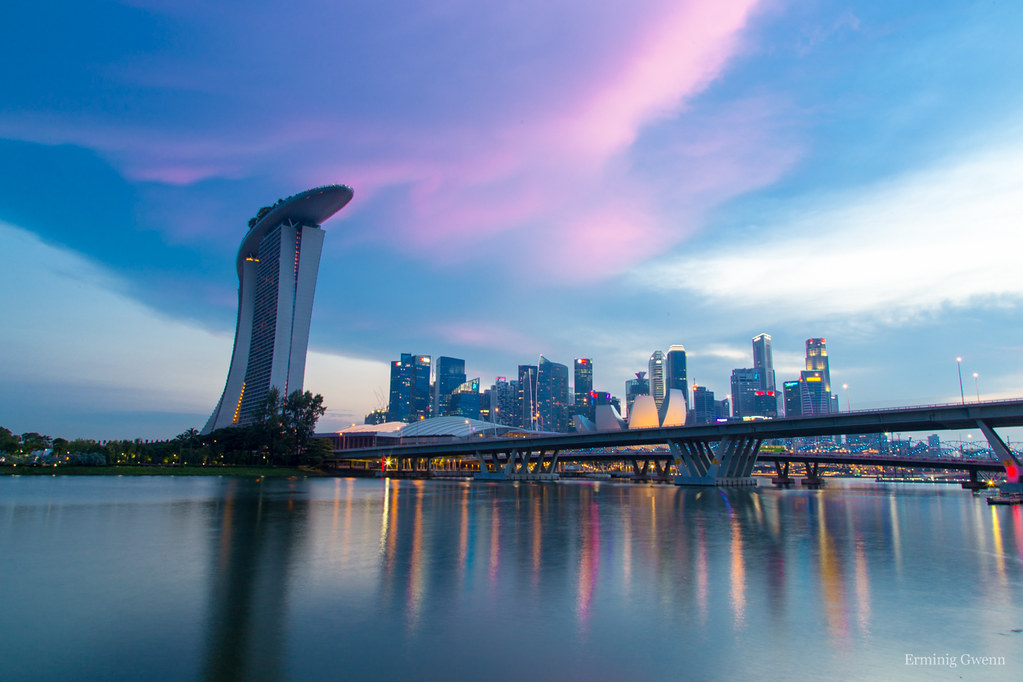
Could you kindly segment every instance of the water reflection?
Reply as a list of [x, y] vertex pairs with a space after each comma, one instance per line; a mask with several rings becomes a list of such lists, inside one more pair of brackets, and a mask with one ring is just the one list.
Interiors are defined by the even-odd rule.
[[215, 510], [211, 515], [213, 551], [211, 557], [208, 633], [205, 657], [204, 678], [211, 681], [253, 679], [275, 680], [284, 678], [284, 656], [290, 563], [293, 555], [301, 550], [302, 531], [307, 519], [308, 503], [293, 484], [266, 483], [235, 479], [220, 479], [221, 490]]
[[[25, 679], [42, 669], [59, 678], [132, 679], [131, 671], [167, 671], [164, 679], [519, 678], [627, 679], [726, 678], [760, 673], [800, 676], [793, 664], [812, 650], [815, 669], [856, 678], [905, 677], [904, 655], [955, 652], [1008, 657], [1008, 669], [1023, 659], [1023, 508], [989, 508], [981, 498], [940, 486], [886, 488], [858, 482], [811, 491], [681, 489], [670, 486], [574, 482], [511, 485], [373, 480], [220, 481], [0, 481], [0, 638], [18, 657], [0, 657], [0, 679]], [[50, 649], [59, 641], [71, 667], [61, 671]], [[94, 653], [116, 650], [124, 653], [112, 662]]]

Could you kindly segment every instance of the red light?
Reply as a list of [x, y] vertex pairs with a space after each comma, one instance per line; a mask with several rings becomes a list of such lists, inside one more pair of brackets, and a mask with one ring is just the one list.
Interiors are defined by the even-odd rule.
[[1005, 465], [1007, 477], [1007, 481], [1010, 483], [1019, 483], [1019, 469], [1014, 463], [1010, 463], [1006, 460]]

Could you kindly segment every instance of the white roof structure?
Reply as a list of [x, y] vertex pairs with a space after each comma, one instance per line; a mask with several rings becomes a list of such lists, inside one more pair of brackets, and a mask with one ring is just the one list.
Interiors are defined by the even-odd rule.
[[469, 418], [453, 416], [445, 416], [408, 423], [402, 422], [388, 422], [376, 425], [355, 425], [339, 430], [342, 434], [375, 433], [404, 438], [418, 438], [441, 437], [466, 438], [488, 435], [502, 435], [510, 431], [520, 431], [520, 429]]

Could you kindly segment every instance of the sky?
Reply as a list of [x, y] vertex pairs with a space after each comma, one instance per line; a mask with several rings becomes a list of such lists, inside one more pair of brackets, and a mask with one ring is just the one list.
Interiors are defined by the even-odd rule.
[[1019, 273], [1023, 234], [1023, 4], [1003, 1], [905, 3], [756, 0], [498, 3], [463, 0], [406, 3], [130, 1], [40, 2], [9, 6], [0, 89], [0, 426], [66, 437], [163, 439], [204, 424], [224, 388], [237, 314], [236, 251], [258, 207], [315, 186], [342, 182], [355, 190], [352, 202], [326, 223], [304, 387], [326, 397], [321, 431], [362, 422], [367, 411], [386, 406], [390, 362], [403, 352], [464, 358], [469, 377], [516, 376], [518, 364], [592, 358], [595, 388], [618, 395], [655, 350], [686, 346], [690, 381], [726, 396], [731, 369], [752, 366], [752, 336], [771, 333], [778, 383], [799, 377], [807, 337], [825, 337], [842, 410], [941, 403], [965, 399], [1023, 397], [1023, 278]]

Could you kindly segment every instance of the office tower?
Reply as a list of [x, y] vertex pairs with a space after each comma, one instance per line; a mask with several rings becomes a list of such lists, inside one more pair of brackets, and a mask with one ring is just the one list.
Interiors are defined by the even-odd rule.
[[519, 417], [519, 426], [525, 429], [536, 430], [537, 410], [537, 379], [538, 365], [518, 365], [519, 376], [518, 383], [517, 410]]
[[218, 428], [251, 423], [271, 388], [276, 386], [282, 395], [302, 389], [313, 299], [324, 233], [319, 226], [346, 205], [354, 195], [351, 188], [339, 184], [304, 191], [261, 209], [251, 221], [238, 253], [239, 301], [234, 347], [224, 392], [202, 432], [207, 434]]
[[776, 390], [776, 382], [771, 343], [771, 336], [763, 332], [752, 339], [754, 367], [759, 373], [759, 390], [773, 394]]
[[806, 369], [821, 372], [822, 379], [824, 383], [824, 390], [830, 394], [831, 390], [828, 354], [824, 338], [812, 338], [806, 340]]
[[634, 379], [626, 380], [626, 401], [627, 415], [631, 413], [633, 404], [637, 395], [649, 395], [650, 391], [649, 380], [645, 378], [645, 372], [637, 372]]
[[447, 407], [448, 399], [452, 392], [466, 382], [465, 361], [461, 359], [444, 356], [439, 356], [435, 364], [435, 374], [433, 386], [431, 414], [435, 417], [449, 414]]
[[738, 418], [764, 415], [757, 415], [756, 404], [756, 392], [759, 388], [760, 383], [758, 371], [752, 368], [734, 369], [731, 375], [731, 392], [733, 416]]
[[[811, 338], [806, 340], [806, 371], [819, 372], [823, 393], [819, 398], [813, 398], [811, 402], [824, 406], [815, 410], [812, 414], [828, 414], [837, 406], [832, 400], [832, 395], [830, 379], [829, 362], [825, 338]], [[813, 395], [817, 395], [817, 386], [811, 387]]]
[[430, 408], [430, 384], [431, 362], [430, 356], [402, 353], [400, 359], [391, 363], [390, 390], [388, 414], [388, 421], [414, 422], [428, 417]]
[[593, 389], [592, 384], [593, 365], [589, 358], [579, 358], [574, 360], [574, 414], [580, 414], [593, 422], [595, 411], [591, 393]]
[[730, 402], [728, 398], [725, 398], [721, 400], [715, 400], [714, 404], [715, 406], [715, 421], [727, 421], [731, 412]]
[[688, 404], [690, 400], [687, 377], [686, 351], [683, 345], [671, 345], [665, 356], [664, 372], [665, 394], [672, 389], [680, 389]]
[[797, 380], [793, 381], [784, 382], [783, 386], [785, 417], [791, 417], [802, 416], [801, 382]]
[[474, 419], [480, 419], [481, 407], [481, 396], [479, 392], [480, 379], [476, 378], [464, 382], [448, 394], [447, 411], [447, 416], [456, 416]]
[[648, 375], [650, 386], [650, 394], [654, 399], [657, 410], [660, 411], [666, 393], [665, 388], [665, 356], [662, 351], [656, 350], [651, 356], [648, 362]]
[[831, 403], [830, 396], [827, 390], [823, 371], [808, 370], [800, 372], [800, 407], [802, 416], [808, 416], [828, 414], [831, 410]]
[[754, 399], [754, 416], [759, 416], [767, 418], [773, 418], [778, 416], [778, 401], [776, 392], [756, 389]]
[[713, 391], [709, 391], [706, 387], [700, 386], [694, 384], [693, 391], [693, 423], [700, 424], [712, 423], [715, 419], [715, 396]]
[[563, 364], [552, 362], [542, 356], [539, 361], [537, 375], [537, 401], [538, 429], [544, 431], [564, 432], [568, 430], [568, 368]]
[[520, 426], [520, 413], [516, 413], [518, 381], [507, 382], [506, 377], [501, 376], [496, 378], [490, 390], [492, 395], [491, 401], [492, 405], [492, 411], [489, 422], [510, 426]]

